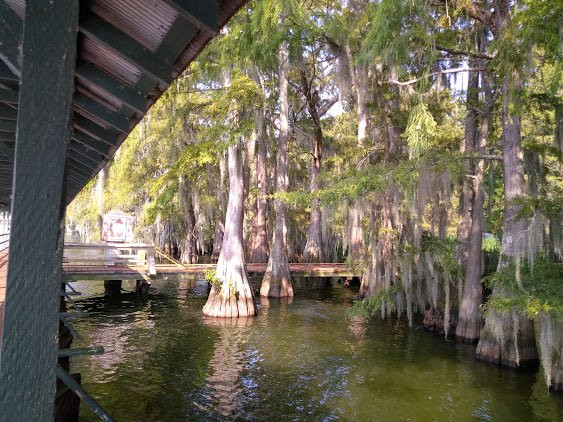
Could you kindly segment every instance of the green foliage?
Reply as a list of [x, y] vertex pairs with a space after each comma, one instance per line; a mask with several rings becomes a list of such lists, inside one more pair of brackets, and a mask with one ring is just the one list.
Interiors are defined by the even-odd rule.
[[482, 251], [486, 253], [496, 253], [496, 254], [500, 253], [500, 243], [499, 239], [493, 236], [485, 236], [482, 241]]
[[491, 308], [500, 311], [508, 311], [514, 309], [526, 312], [530, 318], [534, 319], [544, 314], [550, 314], [558, 318], [563, 317], [563, 264], [549, 262], [544, 258], [539, 258], [531, 268], [527, 262], [521, 265], [520, 274], [522, 288], [519, 288], [515, 275], [516, 269], [514, 260], [506, 267], [490, 276], [486, 277], [484, 281], [486, 286], [502, 293], [492, 293], [484, 307], [485, 311]]
[[428, 150], [430, 146], [437, 134], [437, 124], [432, 115], [426, 106], [423, 102], [419, 102], [412, 110], [408, 120], [407, 126], [403, 136], [406, 137], [409, 148], [409, 154], [410, 158], [419, 158], [421, 154]]
[[387, 289], [381, 289], [373, 295], [369, 297], [355, 302], [347, 311], [347, 316], [352, 317], [358, 316], [373, 317], [378, 316], [384, 304], [388, 310], [395, 311], [395, 306], [394, 299], [396, 294], [402, 292], [402, 287], [398, 285], [394, 285]]
[[215, 269], [208, 269], [210, 270], [206, 270], [204, 274], [205, 278], [211, 285], [216, 291], [220, 290], [222, 285], [222, 281], [217, 277], [217, 273]]

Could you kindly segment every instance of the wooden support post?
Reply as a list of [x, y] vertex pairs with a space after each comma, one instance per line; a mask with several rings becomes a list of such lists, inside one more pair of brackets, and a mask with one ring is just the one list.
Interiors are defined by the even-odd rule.
[[148, 272], [149, 275], [156, 275], [155, 254], [155, 248], [151, 246], [148, 250], [147, 258]]
[[107, 295], [119, 294], [121, 293], [122, 285], [122, 280], [104, 280], [104, 290]]
[[57, 334], [64, 230], [65, 164], [70, 137], [71, 116], [79, 7], [78, 0], [61, 1], [27, 0], [23, 33], [22, 66], [12, 204], [12, 221], [0, 367], [0, 419], [4, 421], [47, 421], [53, 419], [57, 357]]

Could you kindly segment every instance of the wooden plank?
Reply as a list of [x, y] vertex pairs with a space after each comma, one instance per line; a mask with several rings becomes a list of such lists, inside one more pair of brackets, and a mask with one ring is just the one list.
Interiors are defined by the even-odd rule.
[[106, 157], [110, 155], [112, 147], [106, 143], [98, 140], [78, 130], [74, 130], [72, 135], [72, 139], [78, 143], [83, 145], [87, 148], [89, 148], [94, 150]]
[[16, 138], [15, 132], [6, 132], [0, 131], [0, 140], [3, 141], [10, 143], [14, 143], [15, 141], [15, 136]]
[[217, 0], [162, 0], [167, 4], [174, 9], [181, 15], [192, 22], [200, 28], [213, 36], [217, 35], [218, 27], [218, 4]]
[[71, 158], [67, 156], [67, 163], [69, 170], [73, 171], [75, 175], [80, 176], [84, 179], [84, 181], [88, 182], [92, 176], [93, 170], [77, 162]]
[[18, 110], [15, 108], [6, 104], [0, 103], [0, 119], [11, 121], [15, 121], [17, 120], [17, 116]]
[[104, 160], [104, 155], [92, 149], [88, 148], [81, 144], [71, 139], [70, 149], [78, 154], [88, 159], [92, 162], [99, 163]]
[[142, 91], [134, 89], [120, 81], [104, 71], [88, 63], [81, 63], [76, 70], [76, 75], [79, 79], [83, 79], [95, 85], [104, 91], [113, 96], [134, 110], [141, 113], [145, 113], [147, 108], [147, 100]]
[[112, 110], [81, 93], [76, 93], [74, 99], [75, 106], [95, 116], [109, 125], [123, 133], [128, 134], [131, 128], [128, 118]]
[[80, 115], [75, 115], [74, 120], [74, 126], [84, 131], [91, 136], [95, 138], [112, 146], [116, 145], [117, 139], [117, 133], [113, 129], [109, 128], [105, 128]]
[[13, 73], [7, 65], [1, 60], [0, 61], [0, 83], [17, 84], [19, 81], [19, 77]]
[[172, 81], [172, 63], [170, 63], [168, 58], [159, 56], [104, 20], [95, 15], [91, 14], [82, 19], [80, 23], [80, 31], [87, 36], [95, 40], [116, 53], [135, 64], [141, 70], [162, 83], [169, 85]]
[[18, 91], [5, 89], [0, 89], [0, 102], [3, 102], [9, 104], [14, 104], [14, 105], [18, 103], [18, 95], [19, 95]]
[[72, 158], [75, 161], [86, 167], [92, 172], [96, 170], [98, 168], [99, 162], [92, 160], [85, 156], [76, 152], [71, 145], [69, 149], [68, 156]]
[[0, 141], [0, 151], [9, 161], [13, 163], [14, 159], [14, 150], [10, 147], [3, 141]]
[[19, 78], [21, 75], [21, 46], [23, 31], [23, 23], [13, 10], [8, 5], [6, 2], [0, 2], [0, 60], [4, 62], [11, 72]]
[[0, 119], [0, 132], [14, 132], [15, 134], [17, 126], [16, 121], [6, 120]]
[[166, 35], [159, 46], [157, 52], [160, 56], [177, 58], [183, 51], [198, 31], [197, 27], [180, 14], [173, 23]]
[[12, 206], [12, 220], [0, 367], [0, 394], [3, 420], [42, 421], [52, 420], [54, 412], [55, 376], [57, 353], [56, 335], [58, 327], [64, 217], [64, 206], [62, 202], [65, 197], [64, 179], [67, 150], [71, 134], [71, 117], [79, 6], [79, 1], [60, 1], [26, 0], [20, 99]]

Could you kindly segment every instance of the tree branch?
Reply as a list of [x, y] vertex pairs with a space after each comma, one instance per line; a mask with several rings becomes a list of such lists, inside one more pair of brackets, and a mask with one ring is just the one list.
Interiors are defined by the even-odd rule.
[[493, 56], [481, 53], [468, 52], [464, 51], [436, 45], [435, 48], [439, 51], [445, 52], [454, 55], [461, 55], [471, 57], [484, 59], [488, 60], [492, 60]]
[[465, 72], [465, 71], [470, 72], [476, 72], [483, 71], [486, 69], [480, 68], [456, 68], [452, 69], [442, 70], [435, 72], [433, 72], [411, 80], [407, 81], [390, 80], [387, 82], [402, 86], [406, 86], [411, 85], [421, 80], [432, 76], [444, 74], [456, 73]]
[[455, 0], [439, 0], [448, 8], [450, 3], [455, 7], [459, 6], [462, 9], [472, 18], [483, 23], [484, 24], [494, 28], [493, 13], [488, 10], [484, 9], [477, 0], [469, 1], [458, 2]]

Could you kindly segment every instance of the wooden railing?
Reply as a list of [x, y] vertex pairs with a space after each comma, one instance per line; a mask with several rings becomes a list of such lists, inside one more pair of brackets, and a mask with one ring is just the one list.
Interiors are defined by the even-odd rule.
[[63, 265], [70, 266], [91, 267], [106, 266], [131, 267], [144, 267], [149, 275], [156, 275], [155, 258], [155, 247], [143, 244], [119, 244], [115, 243], [101, 244], [66, 243], [64, 248]]

